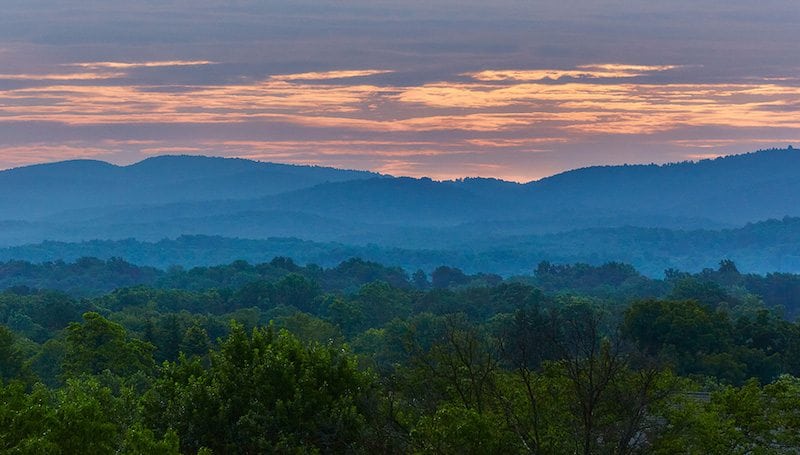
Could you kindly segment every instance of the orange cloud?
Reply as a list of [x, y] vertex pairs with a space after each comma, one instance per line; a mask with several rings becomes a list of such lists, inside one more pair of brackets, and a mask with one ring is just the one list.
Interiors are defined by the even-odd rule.
[[540, 146], [543, 144], [549, 144], [564, 143], [568, 141], [568, 139], [563, 137], [545, 137], [541, 138], [533, 138], [511, 139], [502, 138], [490, 139], [483, 138], [479, 139], [470, 139], [466, 141], [467, 143], [478, 147], [495, 149], [500, 148], [528, 148], [532, 146]]
[[583, 65], [571, 70], [550, 69], [536, 70], [489, 70], [473, 73], [462, 74], [479, 81], [487, 82], [510, 81], [541, 81], [547, 79], [556, 80], [566, 77], [580, 79], [619, 78], [632, 78], [656, 72], [660, 72], [679, 68], [679, 66], [673, 65], [650, 66], [640, 65], [610, 64], [596, 64], [592, 65]]

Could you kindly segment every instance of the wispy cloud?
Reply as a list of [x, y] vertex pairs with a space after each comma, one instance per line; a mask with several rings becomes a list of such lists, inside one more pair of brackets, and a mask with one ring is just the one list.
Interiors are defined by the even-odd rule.
[[62, 66], [69, 66], [93, 69], [124, 69], [147, 68], [177, 67], [182, 66], [198, 66], [215, 64], [215, 62], [203, 60], [186, 61], [182, 60], [173, 60], [171, 61], [155, 61], [133, 62], [115, 62], [111, 61], [99, 62], [86, 62], [65, 64]]
[[59, 73], [37, 74], [0, 74], [0, 80], [29, 81], [86, 81], [110, 79], [124, 77], [126, 73], [112, 72], [99, 73], [95, 72], [83, 72], [81, 73]]
[[64, 64], [59, 66], [66, 68], [82, 68], [90, 71], [76, 72], [62, 72], [56, 71], [44, 73], [0, 73], [0, 80], [25, 81], [29, 82], [44, 81], [89, 81], [115, 79], [129, 76], [124, 70], [143, 68], [156, 68], [209, 65], [215, 63], [208, 61], [178, 61], [171, 61], [127, 62], [89, 62]]
[[510, 70], [489, 70], [463, 74], [476, 80], [486, 82], [511, 81], [529, 81], [558, 80], [563, 78], [584, 79], [617, 78], [631, 78], [653, 73], [666, 71], [679, 68], [679, 65], [663, 65], [657, 66], [614, 64], [594, 64], [590, 65], [581, 65], [574, 69]]
[[692, 161], [702, 160], [713, 159], [718, 158], [724, 156], [724, 154], [716, 153], [699, 153], [695, 154], [688, 154], [684, 156], [689, 160], [694, 160]]
[[757, 146], [767, 144], [800, 144], [800, 136], [794, 137], [770, 137], [748, 138], [726, 139], [711, 138], [707, 139], [683, 139], [670, 141], [670, 143], [683, 147], [695, 149], [716, 149], [736, 145], [747, 145], [754, 144]]
[[279, 75], [275, 75], [270, 78], [271, 80], [280, 81], [320, 81], [338, 79], [346, 79], [371, 76], [390, 73], [394, 71], [386, 70], [376, 70], [347, 70], [320, 72], [311, 72]]
[[163, 146], [161, 147], [149, 147], [141, 148], [139, 152], [146, 155], [168, 155], [191, 154], [200, 154], [207, 150], [203, 148], [195, 146]]

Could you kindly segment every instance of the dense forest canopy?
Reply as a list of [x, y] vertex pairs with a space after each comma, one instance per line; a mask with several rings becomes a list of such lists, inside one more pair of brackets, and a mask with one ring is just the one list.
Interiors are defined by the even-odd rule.
[[267, 452], [511, 453], [789, 453], [800, 444], [797, 398], [800, 394], [800, 301], [800, 276], [791, 274], [745, 275], [729, 259], [697, 274], [669, 269], [662, 279], [648, 278], [627, 264], [539, 264], [529, 274], [505, 278], [492, 274], [472, 274], [444, 265], [427, 274], [354, 258], [328, 268], [279, 257], [265, 263], [236, 262], [219, 266], [166, 270], [137, 266], [119, 259], [40, 263], [14, 261], [0, 264], [0, 369], [0, 450], [16, 453], [259, 453]]

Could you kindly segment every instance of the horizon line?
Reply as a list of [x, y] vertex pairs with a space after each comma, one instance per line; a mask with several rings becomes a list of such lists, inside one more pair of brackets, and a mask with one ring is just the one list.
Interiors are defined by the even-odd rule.
[[167, 154], [150, 156], [137, 161], [117, 163], [93, 158], [79, 158], [33, 163], [4, 168], [0, 168], [0, 173], [4, 173], [27, 168], [79, 162], [92, 163], [100, 163], [119, 168], [125, 168], [132, 167], [151, 160], [167, 158], [193, 158], [219, 160], [235, 160], [274, 165], [298, 167], [308, 167], [330, 169], [343, 171], [372, 173], [378, 177], [397, 178], [409, 178], [417, 180], [430, 180], [438, 182], [453, 182], [474, 179], [495, 180], [523, 185], [540, 181], [571, 172], [594, 168], [638, 166], [652, 166], [663, 167], [682, 164], [693, 164], [766, 152], [789, 151], [800, 150], [791, 144], [781, 147], [763, 148], [748, 152], [725, 154], [708, 154], [696, 159], [688, 159], [680, 161], [650, 162], [629, 162], [617, 164], [596, 164], [576, 167], [565, 170], [536, 179], [521, 181], [491, 176], [469, 175], [453, 178], [438, 178], [427, 176], [396, 175], [369, 169], [347, 168], [308, 162], [308, 163], [268, 161], [240, 156], [230, 156], [195, 154]]

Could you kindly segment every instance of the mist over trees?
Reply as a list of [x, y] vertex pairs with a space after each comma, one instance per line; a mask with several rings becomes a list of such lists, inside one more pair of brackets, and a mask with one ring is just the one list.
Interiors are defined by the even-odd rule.
[[[73, 261], [89, 256], [105, 259], [122, 258], [135, 263], [159, 268], [208, 266], [242, 259], [252, 262], [265, 262], [276, 256], [291, 256], [301, 264], [315, 263], [329, 268], [351, 257], [360, 257], [377, 262], [397, 264], [409, 270], [422, 269], [429, 273], [442, 264], [449, 264], [471, 273], [490, 272], [506, 276], [528, 273], [538, 262], [571, 263], [577, 262], [599, 265], [611, 261], [628, 262], [649, 277], [662, 277], [665, 270], [672, 268], [695, 272], [714, 267], [721, 258], [732, 258], [742, 270], [761, 274], [779, 272], [797, 273], [800, 269], [800, 247], [796, 241], [800, 234], [800, 218], [786, 218], [749, 224], [741, 228], [716, 231], [706, 230], [677, 230], [629, 227], [586, 229], [546, 235], [477, 239], [460, 247], [444, 245], [434, 249], [417, 249], [388, 247], [375, 244], [357, 245], [329, 242], [315, 242], [291, 238], [272, 238], [259, 240], [210, 236], [184, 236], [152, 242], [133, 240], [95, 240], [80, 242], [47, 242], [0, 249], [0, 260], [23, 260], [37, 262]], [[448, 233], [436, 233], [446, 238]]]

